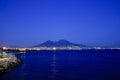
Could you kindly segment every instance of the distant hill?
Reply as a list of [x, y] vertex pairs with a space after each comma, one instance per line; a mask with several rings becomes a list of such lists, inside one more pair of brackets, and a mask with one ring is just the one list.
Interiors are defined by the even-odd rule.
[[55, 42], [53, 41], [48, 40], [50, 41], [47, 41], [38, 45], [34, 46], [35, 47], [62, 47], [75, 46], [86, 47], [88, 46], [76, 44], [70, 42], [66, 40], [60, 40]]

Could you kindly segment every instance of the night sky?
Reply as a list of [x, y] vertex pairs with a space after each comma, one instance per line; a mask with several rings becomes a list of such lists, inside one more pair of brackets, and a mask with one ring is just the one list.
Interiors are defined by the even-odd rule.
[[60, 39], [65, 39], [74, 43], [82, 44], [86, 45], [95, 46], [105, 46], [116, 45], [120, 45], [120, 0], [0, 0], [0, 45], [3, 46], [21, 46], [23, 47], [36, 45], [48, 40], [51, 40], [56, 41]]

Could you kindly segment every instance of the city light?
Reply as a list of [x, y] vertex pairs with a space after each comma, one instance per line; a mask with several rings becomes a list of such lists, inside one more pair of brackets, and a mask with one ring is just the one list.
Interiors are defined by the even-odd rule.
[[56, 47], [53, 47], [53, 50], [56, 50]]
[[3, 47], [3, 50], [7, 50], [8, 48], [7, 47]]

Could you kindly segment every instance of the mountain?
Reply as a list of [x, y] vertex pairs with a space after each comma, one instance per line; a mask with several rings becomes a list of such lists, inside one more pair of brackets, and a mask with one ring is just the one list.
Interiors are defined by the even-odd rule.
[[41, 44], [34, 46], [35, 47], [62, 47], [75, 46], [86, 47], [88, 46], [76, 44], [70, 42], [66, 40], [60, 40], [55, 42], [53, 41], [48, 40], [50, 41], [47, 41]]

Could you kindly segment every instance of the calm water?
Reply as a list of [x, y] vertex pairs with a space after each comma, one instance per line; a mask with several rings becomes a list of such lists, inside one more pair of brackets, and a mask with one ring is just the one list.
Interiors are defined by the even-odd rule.
[[30, 51], [26, 52], [26, 54], [19, 55], [23, 60], [24, 61], [22, 65], [16, 68], [12, 71], [2, 76], [0, 76], [0, 80], [120, 80], [120, 50], [84, 50], [82, 51]]

